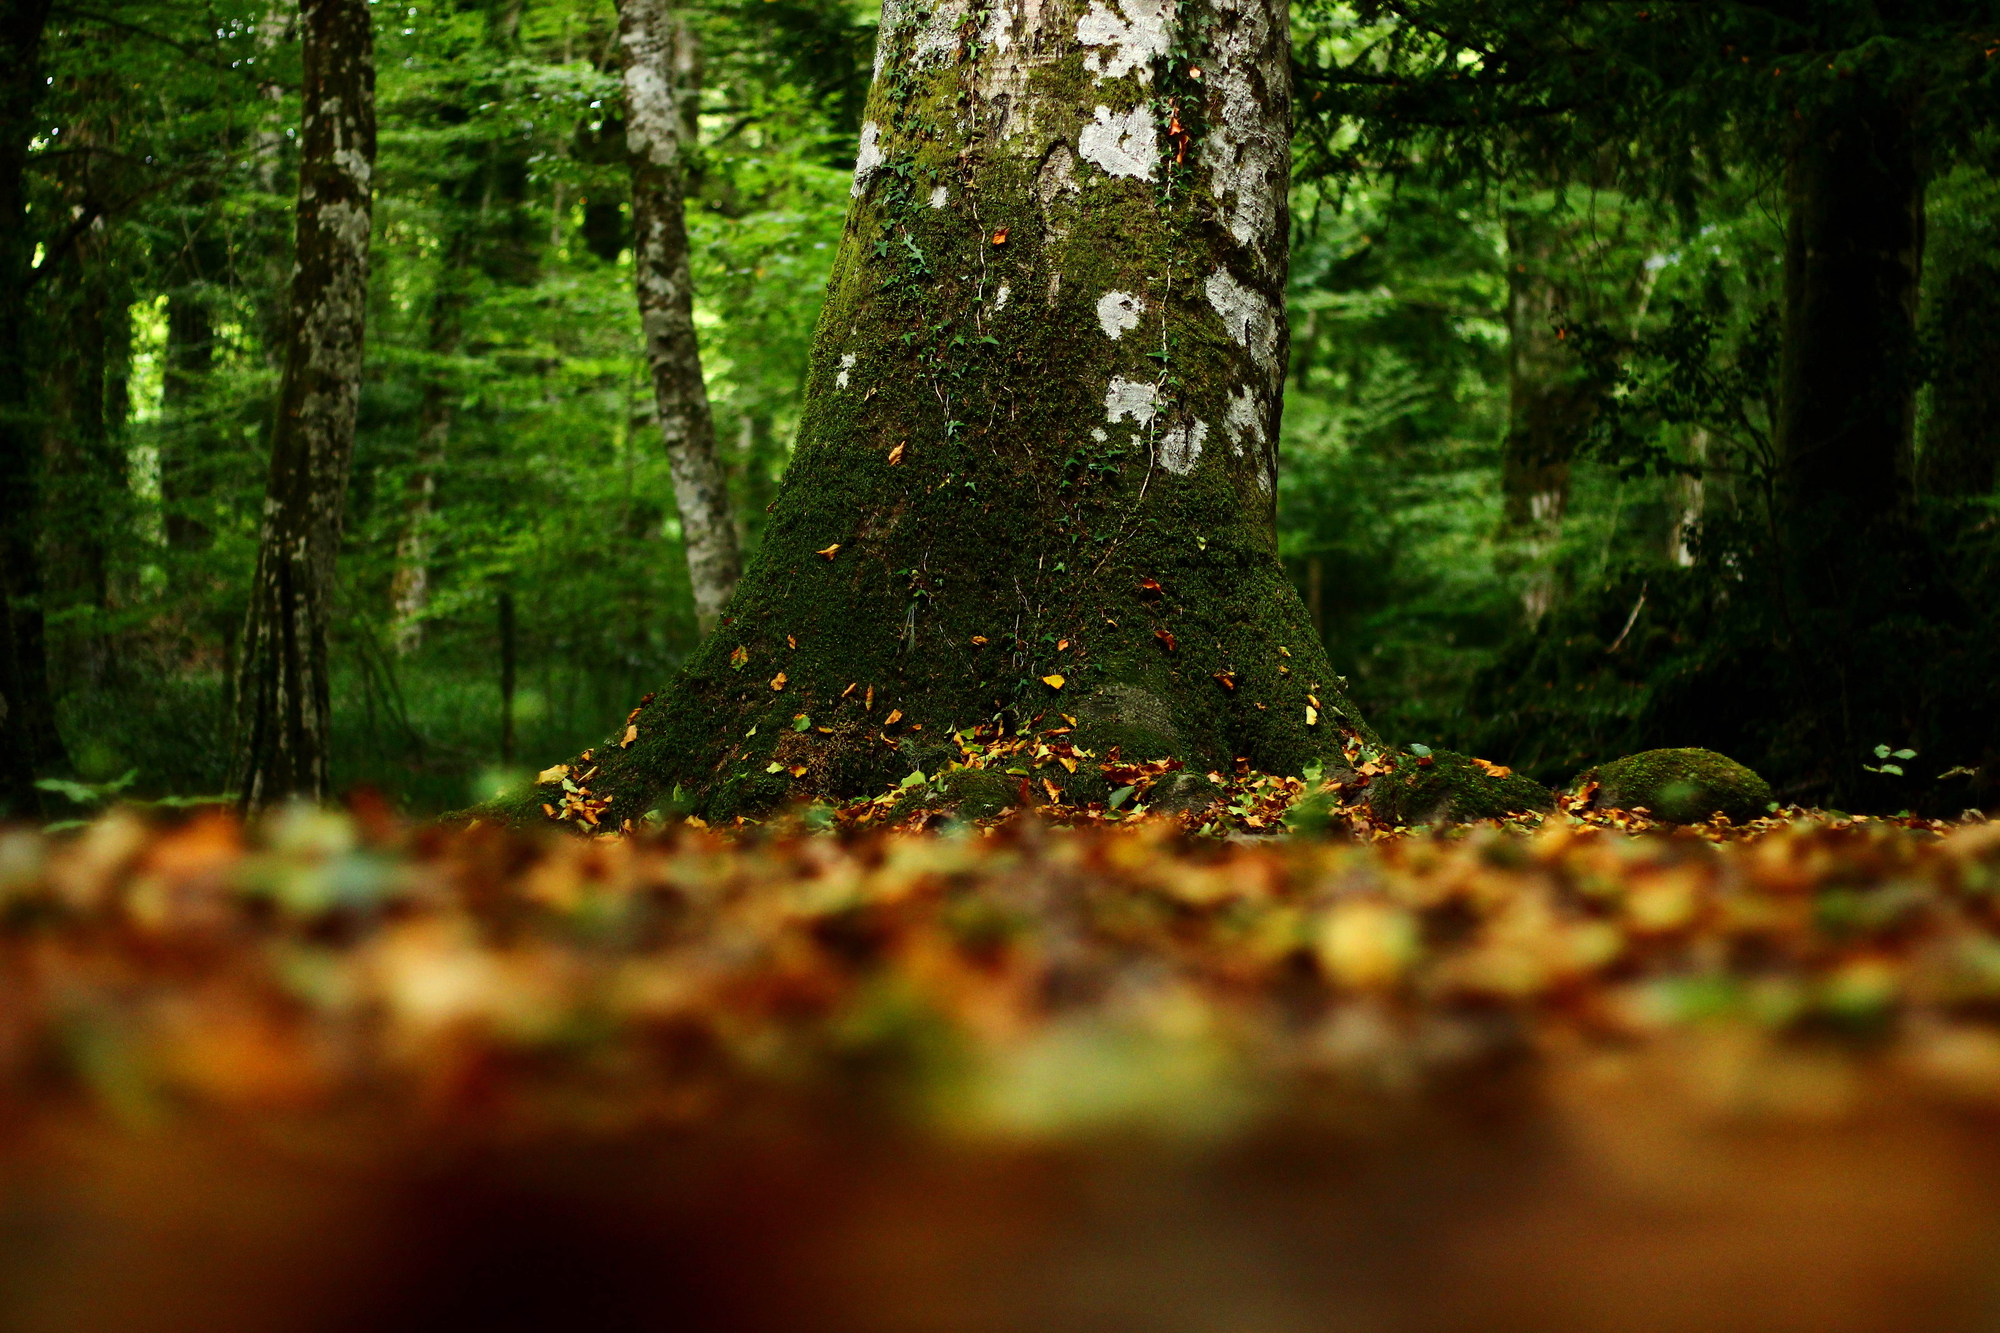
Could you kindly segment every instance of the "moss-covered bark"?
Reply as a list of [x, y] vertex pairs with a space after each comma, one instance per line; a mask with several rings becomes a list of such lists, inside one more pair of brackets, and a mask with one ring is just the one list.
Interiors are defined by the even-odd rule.
[[[760, 551], [721, 623], [678, 680], [568, 774], [588, 796], [545, 784], [509, 807], [521, 817], [585, 806], [598, 827], [618, 827], [680, 789], [685, 808], [720, 818], [800, 797], [861, 795], [952, 754], [951, 731], [998, 718], [1012, 728], [1073, 717], [1082, 750], [1221, 767], [1242, 756], [1259, 769], [1288, 772], [1339, 753], [1342, 728], [1361, 729], [1276, 558], [1271, 508], [1285, 334], [1289, 73], [1286, 7], [1275, 0], [942, 0], [928, 8], [893, 0], [886, 6], [847, 226], [815, 342], [798, 448]], [[1065, 800], [1088, 799], [1104, 781], [1089, 761], [1059, 778]]]

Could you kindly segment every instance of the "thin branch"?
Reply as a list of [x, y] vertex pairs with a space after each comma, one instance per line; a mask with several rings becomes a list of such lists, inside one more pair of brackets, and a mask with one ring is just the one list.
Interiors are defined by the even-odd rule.
[[258, 71], [210, 57], [200, 47], [107, 14], [64, 6], [52, 10], [51, 16], [99, 24], [170, 47], [189, 60], [206, 67], [246, 78], [263, 87], [279, 87], [292, 92], [299, 91], [298, 85], [282, 83]]

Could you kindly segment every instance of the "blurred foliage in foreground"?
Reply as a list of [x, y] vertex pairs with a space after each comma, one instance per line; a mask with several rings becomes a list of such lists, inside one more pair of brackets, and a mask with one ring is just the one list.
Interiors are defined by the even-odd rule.
[[696, 829], [640, 838], [522, 840], [490, 830], [411, 830], [369, 810], [353, 815], [298, 809], [247, 834], [220, 814], [164, 826], [121, 810], [68, 837], [15, 830], [0, 840], [0, 1076], [13, 1105], [80, 1103], [136, 1127], [215, 1110], [299, 1116], [367, 1104], [396, 1118], [467, 1120], [486, 1131], [706, 1123], [760, 1109], [872, 1106], [888, 1120], [999, 1134], [1059, 1135], [1123, 1124], [1212, 1133], [1240, 1126], [1304, 1088], [1401, 1089], [1572, 1043], [1643, 1043], [1695, 1025], [1733, 1025], [1766, 1045], [1808, 1041], [1943, 1087], [2000, 1098], [2000, 825], [1920, 826], [1841, 819], [1770, 820], [1719, 843], [1695, 834], [1636, 838], [1556, 814], [1531, 838], [1489, 826], [1448, 837], [1191, 843], [1172, 820], [1121, 829], [1054, 830], [1032, 816], [961, 836], [821, 835], [771, 825], [732, 842]]

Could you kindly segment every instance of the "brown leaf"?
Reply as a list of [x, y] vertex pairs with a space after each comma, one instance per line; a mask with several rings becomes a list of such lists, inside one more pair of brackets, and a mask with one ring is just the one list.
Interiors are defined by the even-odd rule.
[[890, 451], [887, 461], [890, 466], [900, 465], [905, 455], [906, 442], [899, 442]]
[[994, 232], [992, 239], [992, 245], [999, 246], [1006, 244], [1008, 237], [1008, 228], [1002, 227]]
[[635, 742], [638, 736], [638, 729], [635, 724], [628, 724], [620, 743], [620, 748], [627, 748]]
[[831, 562], [836, 556], [841, 547], [839, 543], [835, 543], [814, 553], [820, 556]]
[[903, 718], [903, 712], [899, 709], [895, 709], [888, 714], [883, 721], [884, 727], [892, 726]]
[[1171, 632], [1164, 630], [1156, 630], [1154, 636], [1162, 645], [1166, 651], [1173, 652], [1176, 648], [1176, 638]]
[[1156, 597], [1162, 595], [1163, 591], [1162, 587], [1156, 579], [1148, 577], [1141, 580], [1138, 585], [1142, 595], [1150, 597]]
[[744, 646], [738, 645], [730, 656], [729, 661], [733, 669], [740, 670], [747, 664], [749, 657], [747, 650]]
[[785, 687], [787, 682], [787, 678], [785, 673], [781, 671], [770, 681], [770, 688], [775, 692], [781, 692]]
[[1226, 672], [1213, 673], [1213, 678], [1226, 689], [1232, 691], [1236, 689], [1237, 682], [1232, 673]]
[[568, 776], [571, 770], [567, 764], [557, 764], [539, 773], [536, 780], [538, 785], [559, 781]]

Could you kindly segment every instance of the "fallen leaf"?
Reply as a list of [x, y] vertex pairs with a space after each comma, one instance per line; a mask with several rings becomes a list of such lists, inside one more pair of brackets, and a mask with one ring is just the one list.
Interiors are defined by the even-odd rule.
[[1474, 758], [1471, 762], [1489, 776], [1498, 779], [1512, 776], [1512, 768], [1479, 758]]
[[858, 686], [859, 682], [851, 682], [842, 692], [839, 698], [843, 699], [851, 695]]
[[730, 656], [729, 661], [733, 669], [740, 670], [747, 664], [749, 657], [747, 650], [744, 646], [738, 645]]
[[1213, 673], [1213, 678], [1226, 689], [1232, 691], [1236, 689], [1236, 680], [1232, 673], [1226, 672]]
[[541, 807], [544, 811], [546, 816], [553, 818], [557, 818], [557, 813], [554, 806], [544, 802]]
[[806, 731], [812, 724], [809, 716], [803, 712], [794, 716], [791, 728], [796, 732]]
[[1149, 577], [1141, 579], [1138, 586], [1143, 596], [1158, 596], [1162, 594], [1163, 590], [1159, 582], [1155, 579]]
[[1065, 679], [1061, 674], [1052, 673], [1041, 678], [1043, 682], [1053, 689], [1060, 690], [1065, 685]]
[[1062, 797], [1061, 790], [1052, 780], [1043, 779], [1042, 784], [1049, 796], [1051, 802], [1060, 804]]
[[1291, 656], [1288, 648], [1281, 645], [1278, 650], [1280, 654], [1288, 658]]
[[834, 559], [838, 552], [841, 548], [839, 543], [834, 543], [825, 548], [816, 551], [815, 554], [819, 555], [830, 562]]
[[638, 736], [638, 729], [635, 724], [628, 724], [620, 743], [621, 748], [627, 748], [635, 742]]
[[1167, 651], [1172, 652], [1176, 647], [1176, 638], [1171, 632], [1163, 630], [1156, 630], [1154, 635]]
[[974, 646], [985, 646], [989, 641], [987, 637], [982, 635], [973, 635], [970, 641]]
[[885, 727], [892, 726], [903, 718], [903, 712], [899, 709], [891, 711], [884, 719], [883, 724]]
[[791, 635], [787, 635], [788, 649], [796, 650], [797, 646], [797, 642], [795, 637]]
[[1060, 639], [1056, 646], [1058, 651], [1065, 651], [1069, 645], [1069, 640], [1065, 639]]
[[799, 765], [795, 764], [790, 767], [788, 771], [792, 777], [797, 778], [802, 777], [809, 771], [805, 765]]
[[785, 673], [781, 671], [770, 681], [770, 688], [775, 692], [779, 692], [783, 690], [787, 682], [787, 678]]
[[773, 761], [765, 769], [765, 773], [776, 773], [783, 770], [784, 766], [781, 762]]
[[537, 785], [558, 781], [567, 777], [571, 770], [567, 764], [557, 764], [539, 773], [537, 779]]
[[1311, 726], [1316, 725], [1319, 717], [1318, 710], [1313, 706], [1309, 704], [1305, 710], [1305, 715], [1306, 725]]
[[872, 711], [874, 692], [872, 684], [866, 688], [864, 707], [864, 711]]
[[906, 442], [900, 442], [893, 447], [889, 453], [887, 461], [890, 466], [900, 465], [905, 455]]
[[1002, 226], [993, 233], [992, 244], [996, 246], [1004, 245], [1007, 241], [1008, 235], [1008, 228]]

